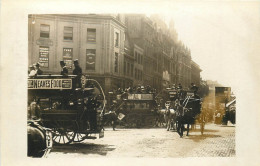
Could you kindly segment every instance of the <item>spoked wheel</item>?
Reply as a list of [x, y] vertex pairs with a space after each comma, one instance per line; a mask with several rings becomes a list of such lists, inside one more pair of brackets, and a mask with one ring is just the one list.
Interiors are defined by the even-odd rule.
[[57, 128], [53, 130], [53, 139], [54, 143], [61, 144], [68, 144], [72, 142], [74, 140], [75, 134], [74, 132], [66, 129]]
[[56, 126], [53, 130], [53, 142], [57, 144], [67, 144], [71, 143], [74, 139], [75, 135], [75, 129], [76, 129], [74, 124], [70, 122], [60, 121], [56, 121]]
[[73, 142], [80, 142], [84, 140], [86, 138], [87, 134], [84, 134], [76, 132], [74, 136]]

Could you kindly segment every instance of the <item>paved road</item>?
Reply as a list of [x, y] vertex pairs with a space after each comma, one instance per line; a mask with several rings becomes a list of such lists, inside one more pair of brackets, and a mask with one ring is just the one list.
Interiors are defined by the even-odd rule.
[[189, 136], [185, 136], [181, 139], [176, 132], [171, 131], [169, 132], [162, 128], [144, 129], [118, 129], [114, 131], [110, 128], [106, 129], [104, 138], [95, 140], [86, 140], [80, 143], [75, 143], [63, 146], [55, 146], [51, 153], [49, 154], [48, 158], [66, 157], [235, 157], [235, 126], [224, 126], [212, 124], [206, 124], [204, 135], [200, 135], [199, 126], [197, 126], [198, 130], [191, 131]]

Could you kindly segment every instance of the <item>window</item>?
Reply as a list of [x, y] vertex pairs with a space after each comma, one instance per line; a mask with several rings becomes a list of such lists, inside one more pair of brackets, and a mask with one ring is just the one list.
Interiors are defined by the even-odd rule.
[[127, 76], [131, 75], [130, 74], [130, 63], [127, 63]]
[[88, 28], [87, 31], [87, 42], [96, 42], [96, 29], [92, 29]]
[[73, 27], [66, 27], [65, 25], [64, 30], [64, 40], [73, 40]]
[[131, 77], [133, 77], [133, 64], [131, 64]]
[[63, 59], [66, 65], [69, 69], [72, 69], [72, 66], [73, 62], [72, 64], [73, 54], [73, 49], [71, 48], [63, 48]]
[[119, 45], [119, 33], [117, 32], [115, 32], [115, 47], [118, 47]]
[[49, 38], [50, 30], [50, 26], [49, 25], [41, 24], [40, 27], [40, 37], [43, 38]]
[[126, 75], [126, 62], [124, 62], [124, 75]]
[[95, 69], [96, 55], [96, 50], [94, 49], [87, 49], [86, 52], [86, 70], [90, 70], [94, 71]]
[[118, 54], [119, 53], [115, 52], [115, 60], [114, 65], [115, 63], [114, 67], [114, 71], [117, 72], [118, 72]]
[[48, 68], [49, 66], [49, 47], [46, 47], [40, 46], [39, 51], [39, 59], [40, 63], [44, 66], [42, 67]]
[[135, 79], [137, 79], [137, 69], [135, 67]]

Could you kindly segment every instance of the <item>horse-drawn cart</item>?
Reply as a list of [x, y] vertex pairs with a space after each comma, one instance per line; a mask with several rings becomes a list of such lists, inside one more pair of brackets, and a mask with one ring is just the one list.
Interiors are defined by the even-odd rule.
[[28, 78], [28, 103], [30, 104], [35, 103], [34, 107], [31, 106], [30, 112], [38, 112], [38, 117], [42, 126], [49, 128], [52, 130], [53, 139], [54, 143], [63, 144], [68, 144], [72, 142], [79, 142], [85, 139], [92, 139], [104, 137], [103, 124], [102, 122], [104, 113], [104, 106], [105, 97], [101, 86], [96, 80], [88, 79], [83, 75], [81, 77], [73, 75], [66, 77], [59, 75], [43, 75], [33, 78]]

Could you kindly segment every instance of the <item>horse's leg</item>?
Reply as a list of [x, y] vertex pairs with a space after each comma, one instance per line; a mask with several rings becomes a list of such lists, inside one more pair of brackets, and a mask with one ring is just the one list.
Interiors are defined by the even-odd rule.
[[112, 123], [112, 127], [114, 131], [115, 129], [115, 123], [113, 119], [111, 123]]
[[170, 122], [168, 118], [166, 122], [167, 127], [167, 131], [169, 131], [170, 127]]
[[180, 137], [183, 137], [184, 128], [184, 124], [180, 124], [180, 131], [181, 129], [180, 133]]
[[180, 136], [180, 126], [179, 121], [175, 122], [177, 123], [177, 132]]
[[187, 137], [189, 133], [189, 125], [191, 124], [187, 124], [187, 135], [186, 133]]

